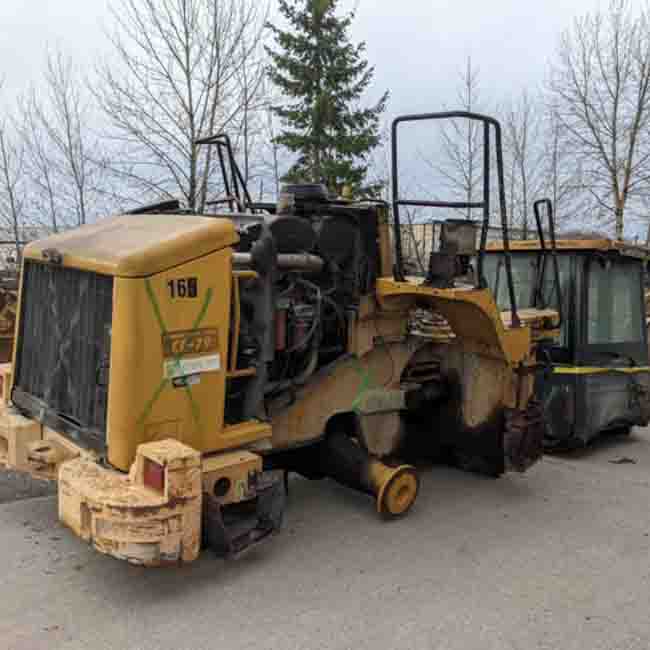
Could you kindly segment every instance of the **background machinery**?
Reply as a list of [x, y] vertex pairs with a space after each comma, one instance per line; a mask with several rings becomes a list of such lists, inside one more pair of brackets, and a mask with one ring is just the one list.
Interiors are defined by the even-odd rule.
[[[554, 239], [551, 201], [547, 199], [534, 203], [538, 226], [538, 239], [510, 242], [511, 267], [518, 304], [542, 309], [550, 306], [561, 313], [560, 338], [538, 347], [538, 359], [544, 367], [538, 374], [535, 391], [543, 406], [546, 423], [545, 447], [550, 450], [581, 447], [604, 431], [627, 432], [633, 425], [646, 426], [650, 419], [650, 375], [644, 294], [644, 282], [650, 250], [639, 245], [616, 241], [597, 235], [568, 234], [555, 242], [556, 256], [549, 258], [541, 225], [541, 209], [545, 209], [550, 217], [549, 235]], [[486, 276], [500, 308], [508, 309], [509, 289], [505, 279], [504, 242], [492, 242], [488, 246], [485, 262]]]
[[[523, 471], [540, 457], [543, 429], [539, 407], [532, 398], [537, 343], [557, 335], [558, 315], [554, 310], [518, 309], [508, 244], [500, 128], [496, 120], [467, 112], [398, 117], [393, 127], [393, 156], [396, 170], [400, 124], [452, 118], [478, 121], [484, 128], [484, 197], [471, 207], [483, 210], [479, 250], [474, 221], [450, 222], [423, 280], [405, 274], [400, 239], [400, 206], [410, 204], [446, 207], [456, 205], [403, 199], [394, 173], [392, 235], [388, 207], [382, 202], [353, 202], [334, 198], [320, 185], [287, 186], [277, 205], [254, 204], [244, 189], [228, 140], [223, 135], [205, 141], [218, 149], [230, 210], [214, 215], [187, 214], [174, 203], [148, 207], [29, 244], [24, 252], [12, 386], [0, 423], [0, 449], [10, 466], [59, 479], [59, 518], [101, 551], [137, 564], [156, 565], [194, 560], [203, 545], [225, 555], [238, 554], [279, 528], [286, 496], [280, 477], [293, 470], [309, 478], [329, 477], [374, 497], [378, 512], [387, 517], [405, 515], [417, 497], [418, 473], [409, 462], [444, 456], [463, 467], [496, 475], [509, 470]], [[490, 202], [490, 152], [496, 151], [509, 313], [503, 318], [483, 275]], [[436, 312], [438, 321], [425, 335], [411, 325], [416, 311]], [[476, 278], [468, 285], [467, 259], [478, 258]]]

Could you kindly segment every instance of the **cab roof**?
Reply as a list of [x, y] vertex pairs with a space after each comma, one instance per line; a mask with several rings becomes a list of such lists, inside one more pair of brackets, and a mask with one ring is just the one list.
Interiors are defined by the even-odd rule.
[[[586, 239], [574, 238], [562, 238], [556, 240], [556, 250], [577, 251], [617, 252], [622, 255], [643, 259], [650, 259], [650, 248], [636, 243], [614, 240], [607, 238], [590, 238]], [[509, 242], [511, 251], [541, 251], [539, 239], [530, 240], [513, 240]], [[503, 240], [488, 242], [486, 249], [489, 252], [503, 251]], [[546, 241], [547, 249], [550, 243]]]
[[140, 214], [114, 216], [30, 243], [24, 250], [24, 258], [39, 261], [51, 261], [53, 256], [60, 257], [60, 263], [64, 266], [120, 277], [142, 277], [152, 275], [232, 245], [239, 240], [231, 219], [173, 214]]

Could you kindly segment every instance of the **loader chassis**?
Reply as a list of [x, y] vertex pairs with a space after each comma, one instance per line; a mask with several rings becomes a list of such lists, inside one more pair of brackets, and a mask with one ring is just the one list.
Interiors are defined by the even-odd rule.
[[[285, 500], [282, 473], [293, 471], [313, 479], [327, 477], [374, 497], [378, 512], [389, 518], [407, 513], [418, 495], [418, 473], [409, 462], [442, 457], [464, 468], [497, 476], [508, 470], [524, 471], [540, 457], [543, 431], [539, 410], [532, 399], [537, 343], [556, 335], [556, 311], [515, 308], [503, 316], [480, 276], [474, 286], [455, 282], [452, 277], [412, 280], [394, 271], [388, 208], [381, 202], [353, 202], [331, 197], [322, 186], [289, 186], [279, 204], [216, 216], [154, 211], [118, 216], [31, 244], [25, 249], [11, 392], [4, 381], [4, 411], [0, 420], [0, 453], [11, 466], [59, 480], [59, 518], [101, 551], [133, 563], [155, 565], [194, 560], [203, 544], [224, 555], [237, 555], [279, 529]], [[453, 268], [458, 251], [445, 250], [432, 259], [431, 268]], [[424, 329], [413, 322], [416, 313], [434, 314], [435, 325]]]

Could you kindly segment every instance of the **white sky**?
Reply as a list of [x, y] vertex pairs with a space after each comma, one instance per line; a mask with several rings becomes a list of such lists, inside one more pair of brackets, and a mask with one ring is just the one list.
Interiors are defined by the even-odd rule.
[[[542, 81], [549, 57], [554, 53], [560, 31], [571, 23], [572, 17], [598, 7], [597, 0], [489, 0], [480, 3], [475, 0], [340, 0], [342, 9], [358, 6], [352, 37], [367, 41], [368, 57], [376, 67], [376, 95], [386, 88], [392, 91], [390, 113], [440, 109], [443, 103], [450, 103], [459, 70], [469, 55], [479, 65], [484, 92], [498, 100], [511, 92], [516, 93], [524, 86], [534, 86]], [[61, 46], [80, 63], [89, 63], [109, 50], [103, 30], [110, 25], [109, 0], [0, 0], [0, 79], [4, 77], [7, 91], [18, 92], [39, 76], [47, 46]]]
[[[570, 26], [574, 18], [606, 4], [607, 0], [468, 0], [339, 0], [341, 10], [358, 9], [351, 36], [354, 41], [366, 40], [367, 57], [376, 69], [375, 83], [369, 94], [375, 100], [388, 88], [392, 94], [386, 117], [390, 120], [395, 114], [452, 109], [460, 74], [469, 55], [479, 68], [482, 96], [491, 105], [502, 103], [525, 88], [533, 90], [541, 86], [563, 30]], [[72, 56], [77, 64], [90, 67], [97, 59], [111, 52], [104, 32], [111, 27], [110, 4], [119, 0], [0, 0], [0, 80], [4, 79], [5, 86], [0, 106], [38, 80], [42, 70], [47, 48], [59, 47]], [[640, 6], [643, 0], [630, 0]]]

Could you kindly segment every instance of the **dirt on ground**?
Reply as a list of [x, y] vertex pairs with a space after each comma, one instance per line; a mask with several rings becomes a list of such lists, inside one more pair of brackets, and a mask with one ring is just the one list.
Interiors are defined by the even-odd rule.
[[56, 483], [51, 481], [36, 479], [26, 474], [5, 469], [0, 469], [0, 503], [6, 503], [26, 499], [51, 495], [56, 493]]

